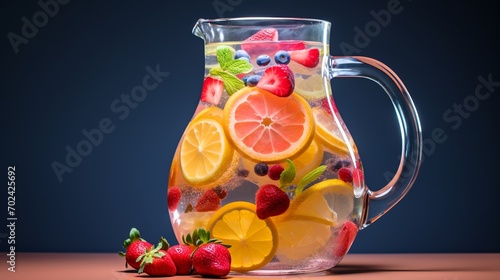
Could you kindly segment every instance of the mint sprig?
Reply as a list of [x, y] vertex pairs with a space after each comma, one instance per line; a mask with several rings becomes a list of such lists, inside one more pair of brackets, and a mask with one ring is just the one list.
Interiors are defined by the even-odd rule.
[[326, 169], [326, 165], [322, 165], [307, 173], [299, 182], [295, 190], [295, 197], [301, 193], [305, 187], [313, 182], [321, 176], [321, 175]]
[[247, 61], [242, 59], [234, 59], [231, 49], [227, 46], [222, 45], [216, 48], [216, 57], [220, 67], [215, 67], [210, 70], [209, 74], [213, 76], [219, 76], [223, 82], [224, 88], [229, 95], [231, 95], [245, 86], [242, 80], [235, 76], [242, 73], [248, 73], [253, 70], [253, 66]]
[[296, 176], [296, 171], [295, 167], [293, 163], [290, 159], [286, 159], [287, 164], [288, 162], [288, 167], [285, 169], [283, 171], [280, 176], [280, 186], [283, 190], [284, 189], [290, 185], [295, 178]]

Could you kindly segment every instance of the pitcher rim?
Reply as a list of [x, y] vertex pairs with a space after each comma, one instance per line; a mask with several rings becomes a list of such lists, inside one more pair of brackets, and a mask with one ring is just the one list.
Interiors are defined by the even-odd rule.
[[312, 18], [288, 17], [261, 17], [255, 16], [257, 17], [236, 17], [218, 18], [214, 18], [210, 19], [202, 18], [198, 19], [197, 24], [208, 23], [228, 23], [232, 22], [234, 23], [240, 21], [240, 22], [263, 21], [267, 21], [279, 23], [280, 21], [283, 22], [289, 21], [291, 22], [304, 23], [306, 22], [313, 23], [332, 24], [329, 21], [320, 19]]

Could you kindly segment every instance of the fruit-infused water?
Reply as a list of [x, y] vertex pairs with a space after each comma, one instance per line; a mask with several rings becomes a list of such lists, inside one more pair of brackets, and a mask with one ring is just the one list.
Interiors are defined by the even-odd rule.
[[179, 242], [183, 242], [183, 237], [199, 228], [209, 230], [214, 237], [231, 246], [232, 271], [260, 274], [277, 274], [319, 271], [331, 268], [341, 260], [354, 240], [361, 219], [362, 195], [365, 189], [362, 168], [356, 147], [339, 115], [331, 95], [328, 73], [322, 73], [325, 46], [318, 43], [289, 40], [277, 40], [277, 30], [268, 27], [242, 42], [229, 42], [205, 45], [206, 72], [198, 108], [181, 138], [172, 163], [168, 187], [168, 206], [174, 232]]

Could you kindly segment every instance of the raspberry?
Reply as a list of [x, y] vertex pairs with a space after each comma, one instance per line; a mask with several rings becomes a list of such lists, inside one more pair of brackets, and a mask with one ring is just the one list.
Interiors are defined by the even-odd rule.
[[343, 167], [349, 167], [351, 164], [352, 163], [348, 160], [339, 160], [333, 164], [332, 169], [333, 171], [337, 171], [341, 169]]
[[254, 171], [256, 175], [260, 176], [264, 176], [268, 174], [268, 167], [266, 163], [264, 163], [260, 162], [262, 163], [257, 163], [254, 167]]
[[343, 167], [339, 169], [338, 174], [339, 179], [340, 179], [346, 182], [352, 182], [353, 178], [353, 174], [350, 169], [346, 168], [347, 167]]
[[268, 173], [269, 178], [270, 178], [273, 180], [279, 180], [280, 178], [281, 173], [284, 171], [284, 167], [280, 164], [277, 164], [270, 167]]

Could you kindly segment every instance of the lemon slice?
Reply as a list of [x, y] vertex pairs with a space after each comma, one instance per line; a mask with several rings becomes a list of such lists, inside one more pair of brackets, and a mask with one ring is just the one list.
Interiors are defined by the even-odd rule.
[[[327, 97], [327, 93], [326, 92], [325, 87], [325, 82], [321, 76], [322, 75], [313, 75], [306, 78], [302, 76], [298, 76], [295, 80], [295, 92], [305, 98], [309, 100], [313, 100], [320, 99]], [[327, 85], [326, 86], [329, 86], [329, 82]]]
[[256, 214], [256, 206], [248, 202], [239, 201], [230, 203], [217, 210], [208, 223], [208, 228], [213, 238], [221, 240], [223, 244], [232, 245], [229, 249], [231, 256], [231, 271], [245, 272], [263, 267], [274, 257], [278, 244], [277, 231], [271, 219], [260, 220]]
[[222, 120], [223, 112], [224, 111], [220, 108], [216, 106], [211, 106], [206, 108], [201, 111], [195, 116], [194, 117], [192, 121], [195, 121], [202, 118], [214, 118], [220, 121]]
[[338, 179], [329, 179], [316, 184], [304, 191], [291, 201], [289, 208], [284, 214], [273, 218], [273, 220], [279, 232], [279, 245], [276, 254], [281, 262], [293, 264], [313, 256], [324, 248], [332, 235], [332, 228], [338, 224], [339, 217], [343, 220], [347, 219], [353, 210], [354, 204], [354, 196], [352, 186], [345, 182]]
[[340, 129], [335, 122], [334, 117], [330, 115], [322, 109], [318, 108], [313, 108], [312, 113], [316, 122], [316, 135], [320, 142], [324, 145], [326, 149], [335, 154], [340, 155], [350, 155], [350, 150], [347, 143], [343, 139]]
[[209, 184], [217, 180], [230, 167], [233, 158], [234, 150], [228, 142], [225, 136], [223, 127], [215, 118], [200, 117], [191, 122], [188, 126], [180, 145], [180, 168], [185, 181], [195, 187], [202, 188], [207, 188], [211, 187]]

